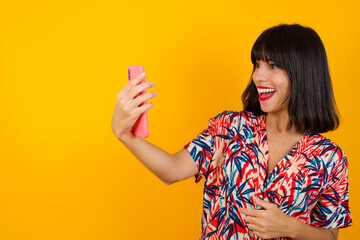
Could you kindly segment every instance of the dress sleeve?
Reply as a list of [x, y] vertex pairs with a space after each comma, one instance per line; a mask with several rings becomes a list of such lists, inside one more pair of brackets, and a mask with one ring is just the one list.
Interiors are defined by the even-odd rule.
[[195, 176], [195, 182], [199, 182], [202, 178], [206, 179], [211, 161], [214, 154], [214, 137], [216, 136], [218, 128], [221, 123], [221, 115], [224, 114], [220, 114], [215, 117], [210, 119], [206, 128], [194, 139], [185, 145], [184, 149], [188, 151], [195, 162], [198, 168], [198, 172]]
[[317, 203], [311, 212], [311, 224], [312, 226], [328, 228], [328, 229], [335, 228], [339, 228], [346, 227], [352, 225], [349, 207], [348, 182], [348, 163], [346, 157], [342, 152], [341, 156], [343, 156], [336, 162], [332, 171], [331, 176], [320, 197]]

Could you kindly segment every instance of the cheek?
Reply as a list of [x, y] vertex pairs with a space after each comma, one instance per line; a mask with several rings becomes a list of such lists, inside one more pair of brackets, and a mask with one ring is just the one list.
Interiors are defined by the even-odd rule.
[[289, 94], [291, 91], [291, 83], [289, 79], [287, 82], [287, 90]]
[[255, 79], [256, 76], [254, 72], [251, 76], [252, 81], [256, 86], [256, 79], [255, 81], [256, 77]]
[[288, 94], [289, 93], [291, 92], [291, 88], [290, 84], [286, 84], [284, 87], [285, 92], [284, 90], [284, 92]]
[[284, 84], [282, 84], [285, 91], [285, 92], [290, 93], [291, 89], [291, 82], [286, 73], [285, 73], [282, 79], [282, 83]]

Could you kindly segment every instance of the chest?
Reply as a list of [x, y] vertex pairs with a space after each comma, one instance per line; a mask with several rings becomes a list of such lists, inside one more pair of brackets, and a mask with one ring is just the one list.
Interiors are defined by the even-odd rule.
[[274, 168], [282, 159], [288, 155], [290, 151], [294, 148], [301, 138], [303, 136], [297, 135], [292, 136], [284, 135], [270, 134], [267, 136], [268, 144], [268, 154], [267, 165], [268, 165], [266, 173], [266, 177], [269, 177], [268, 176]]
[[[225, 199], [233, 199], [236, 201], [244, 201], [251, 204], [251, 197], [256, 196], [276, 204], [280, 206], [284, 202], [293, 206], [298, 206], [300, 210], [306, 202], [302, 201], [306, 196], [310, 203], [318, 196], [317, 192], [321, 190], [322, 184], [319, 180], [319, 176], [323, 170], [324, 165], [320, 164], [321, 158], [310, 159], [314, 153], [314, 149], [310, 149], [300, 154], [296, 149], [300, 149], [301, 142], [298, 145], [297, 139], [270, 138], [270, 145], [268, 145], [267, 138], [264, 137], [260, 138], [254, 138], [247, 142], [241, 142], [237, 140], [230, 140], [224, 153], [218, 155], [225, 158], [218, 162], [214, 158], [209, 168], [206, 185], [210, 185], [206, 192], [213, 197], [221, 196]], [[319, 169], [309, 166], [309, 164], [320, 167]]]

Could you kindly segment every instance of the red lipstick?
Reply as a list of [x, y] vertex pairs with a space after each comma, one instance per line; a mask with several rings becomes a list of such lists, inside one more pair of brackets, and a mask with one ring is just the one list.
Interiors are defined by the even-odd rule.
[[259, 99], [260, 101], [264, 101], [270, 99], [275, 93], [276, 92], [274, 88], [267, 87], [261, 86], [257, 86], [258, 91], [259, 95]]

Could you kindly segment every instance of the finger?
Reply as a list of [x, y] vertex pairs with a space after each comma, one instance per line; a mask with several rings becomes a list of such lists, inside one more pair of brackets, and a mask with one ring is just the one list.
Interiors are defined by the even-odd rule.
[[143, 83], [142, 83], [136, 86], [132, 87], [132, 89], [131, 89], [128, 97], [131, 99], [135, 98], [137, 96], [143, 92], [144, 92], [148, 89], [154, 86], [154, 82], [145, 82]]
[[138, 85], [141, 81], [145, 79], [146, 75], [146, 73], [144, 72], [140, 74], [136, 76], [136, 77], [129, 81], [129, 84], [133, 86], [134, 86]]
[[133, 100], [132, 99], [131, 105], [134, 107], [136, 107], [148, 100], [152, 99], [153, 98], [157, 95], [156, 92], [153, 92], [149, 93], [143, 94], [137, 97]]
[[145, 104], [135, 110], [136, 115], [140, 115], [139, 116], [143, 113], [152, 108], [153, 104], [152, 102]]
[[256, 212], [260, 210], [257, 210], [245, 208], [239, 208], [239, 212], [245, 214], [247, 216], [251, 216], [255, 217], [259, 214]]
[[253, 197], [253, 199], [256, 205], [257, 205], [265, 209], [268, 209], [272, 207], [274, 205], [271, 203], [269, 203], [256, 197]]
[[[147, 73], [143, 73], [141, 74], [140, 74], [128, 82], [128, 84], [126, 84], [118, 94], [118, 99], [119, 97], [123, 97], [125, 98], [129, 97], [130, 93], [128, 93], [142, 81], [144, 81], [146, 74]], [[131, 96], [131, 100], [133, 97], [135, 96]]]
[[254, 231], [256, 229], [255, 225], [251, 224], [252, 223], [247, 223], [247, 227], [251, 230]]
[[262, 228], [259, 224], [253, 223], [247, 223], [247, 226], [250, 230], [255, 231], [263, 231], [263, 226]]
[[128, 91], [132, 89], [133, 87], [138, 85], [142, 80], [143, 82], [146, 76], [146, 72], [142, 73], [138, 75], [127, 83], [119, 93], [118, 95], [127, 95]]
[[248, 209], [244, 208], [239, 208], [238, 212], [239, 210], [239, 212], [244, 214], [247, 215], [248, 215], [249, 212]]
[[260, 220], [257, 218], [252, 216], [249, 216], [245, 217], [245, 221], [248, 223], [255, 224]]

